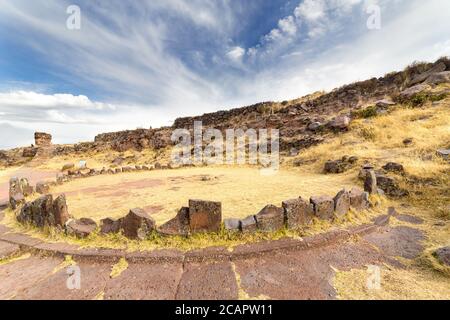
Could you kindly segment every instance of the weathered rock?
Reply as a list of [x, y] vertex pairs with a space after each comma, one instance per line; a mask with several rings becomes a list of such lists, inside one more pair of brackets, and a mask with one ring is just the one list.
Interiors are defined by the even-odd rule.
[[139, 208], [131, 209], [129, 213], [124, 219], [123, 217], [122, 226], [123, 232], [126, 237], [130, 239], [136, 239], [143, 240], [147, 238], [156, 228], [156, 224], [153, 218], [150, 217], [144, 210]]
[[327, 125], [332, 129], [335, 130], [341, 130], [339, 131], [346, 130], [347, 130], [351, 122], [351, 119], [347, 116], [339, 116], [335, 118]]
[[343, 189], [335, 196], [334, 201], [334, 206], [335, 214], [337, 217], [341, 217], [347, 214], [350, 209], [350, 196], [348, 192], [344, 189]]
[[231, 218], [232, 219], [226, 219], [224, 220], [224, 224], [225, 230], [230, 231], [236, 231], [234, 232], [240, 231], [240, 221], [239, 219], [235, 219]]
[[175, 218], [172, 219], [158, 228], [158, 232], [164, 235], [175, 236], [187, 236], [190, 234], [189, 215], [189, 208], [184, 207], [180, 209]]
[[118, 166], [122, 165], [122, 163], [126, 160], [122, 157], [116, 157], [112, 162], [112, 164]]
[[406, 146], [408, 146], [412, 144], [414, 140], [412, 139], [414, 138], [407, 138], [403, 140], [403, 144]]
[[75, 168], [75, 164], [71, 163], [69, 163], [65, 164], [62, 168], [61, 171], [67, 171]]
[[440, 149], [438, 150], [437, 151], [437, 155], [442, 158], [448, 160], [450, 159], [450, 149]]
[[64, 194], [62, 194], [55, 199], [53, 203], [53, 207], [54, 221], [55, 221], [54, 225], [63, 227], [71, 217], [68, 211], [67, 203], [66, 202], [66, 198]]
[[255, 216], [258, 230], [266, 232], [272, 232], [277, 231], [283, 228], [284, 224], [284, 209], [280, 208], [273, 205], [267, 205]]
[[383, 175], [377, 175], [377, 178], [376, 176], [378, 187], [384, 191], [386, 195], [393, 197], [404, 197], [408, 195], [409, 193], [408, 191], [401, 188], [400, 188], [398, 184], [394, 178]]
[[32, 202], [26, 203], [22, 208], [20, 212], [17, 217], [17, 220], [21, 223], [28, 223], [40, 228], [42, 228], [45, 226], [56, 226], [53, 205], [53, 199], [52, 195], [45, 195], [37, 199]]
[[338, 160], [330, 160], [325, 163], [325, 167], [324, 169], [325, 173], [329, 173], [336, 174], [343, 173], [351, 169], [358, 160], [358, 158], [353, 156], [352, 157], [344, 156], [342, 159]]
[[97, 225], [95, 221], [91, 219], [87, 218], [82, 218], [78, 220], [69, 220], [66, 224], [66, 233], [69, 235], [74, 236], [81, 239], [86, 238], [97, 229]]
[[412, 86], [419, 83], [423, 82], [429, 78], [431, 76], [435, 74], [440, 73], [446, 70], [446, 66], [445, 63], [441, 62], [442, 63], [437, 64], [431, 68], [431, 69], [416, 76], [410, 81], [409, 85]]
[[390, 107], [396, 105], [396, 103], [392, 101], [387, 99], [383, 99], [383, 100], [376, 101], [375, 104], [376, 107], [385, 109]]
[[9, 202], [12, 209], [15, 210], [22, 205], [25, 204], [25, 199], [23, 194], [21, 193], [17, 193], [9, 197]]
[[106, 234], [119, 233], [121, 228], [121, 221], [123, 220], [116, 220], [109, 218], [105, 218], [100, 221], [100, 231], [102, 234]]
[[252, 215], [242, 220], [241, 221], [241, 231], [245, 233], [249, 233], [257, 231], [257, 224], [256, 219], [254, 215]]
[[314, 211], [315, 216], [323, 220], [332, 220], [334, 216], [334, 199], [328, 196], [313, 196], [310, 200], [311, 204], [313, 205]]
[[439, 249], [435, 251], [434, 255], [443, 265], [450, 266], [450, 246], [446, 247], [444, 247]]
[[314, 210], [312, 204], [300, 198], [297, 199], [288, 200], [281, 203], [284, 209], [286, 224], [288, 229], [294, 229], [310, 224], [314, 215]]
[[369, 195], [368, 193], [363, 191], [358, 188], [354, 187], [355, 188], [352, 188], [349, 194], [350, 198], [350, 203], [351, 207], [355, 209], [357, 211], [363, 211], [369, 208]]
[[48, 183], [44, 182], [38, 182], [36, 185], [36, 192], [40, 194], [48, 194], [50, 192], [50, 188]]
[[377, 178], [375, 172], [372, 170], [367, 173], [364, 184], [364, 190], [370, 194], [377, 194], [378, 187], [377, 186]]
[[410, 98], [417, 94], [430, 90], [432, 88], [428, 85], [424, 84], [421, 84], [414, 86], [405, 90], [400, 93], [400, 97], [405, 98]]
[[190, 228], [192, 233], [205, 232], [218, 232], [220, 229], [222, 221], [222, 212], [221, 203], [217, 202], [198, 200], [189, 200], [189, 212]]
[[35, 145], [38, 146], [50, 146], [52, 143], [52, 136], [49, 134], [40, 132], [36, 132], [35, 135]]
[[25, 197], [31, 196], [34, 192], [34, 187], [29, 184], [28, 179], [24, 178], [23, 178], [21, 179], [20, 180], [20, 188], [22, 192]]
[[315, 132], [321, 130], [319, 129], [323, 128], [323, 124], [319, 122], [313, 122], [311, 123], [307, 126], [307, 128], [310, 132], [311, 131]]
[[33, 147], [27, 147], [29, 148], [24, 148], [23, 151], [22, 155], [23, 157], [32, 158], [36, 156], [38, 149]]
[[450, 82], [450, 71], [445, 71], [447, 72], [441, 72], [433, 74], [428, 77], [425, 82], [426, 84], [435, 85], [441, 84]]
[[389, 172], [398, 173], [402, 174], [406, 172], [405, 171], [403, 165], [402, 165], [398, 163], [393, 162], [390, 162], [385, 165], [386, 166], [381, 167], [386, 171]]

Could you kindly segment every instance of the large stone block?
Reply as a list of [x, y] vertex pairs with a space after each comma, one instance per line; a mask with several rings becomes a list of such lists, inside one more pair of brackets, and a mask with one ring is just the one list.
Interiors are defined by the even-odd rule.
[[175, 218], [172, 219], [158, 228], [158, 232], [164, 235], [175, 236], [187, 236], [190, 234], [189, 215], [189, 208], [184, 207], [180, 209]]
[[220, 230], [222, 219], [222, 210], [221, 203], [217, 202], [198, 200], [189, 200], [189, 212], [190, 228], [192, 233], [203, 232], [217, 232]]
[[350, 196], [348, 192], [344, 189], [343, 189], [335, 196], [334, 201], [335, 210], [335, 214], [337, 217], [341, 217], [347, 214], [350, 209]]
[[121, 225], [122, 219], [116, 220], [109, 218], [105, 218], [100, 221], [100, 232], [103, 234], [119, 233], [121, 228]]
[[35, 135], [35, 142], [36, 146], [50, 146], [52, 143], [52, 136], [49, 134], [40, 132], [36, 132]]
[[68, 235], [74, 236], [81, 239], [86, 238], [97, 229], [97, 226], [96, 222], [91, 219], [87, 218], [82, 218], [78, 220], [71, 220], [67, 222], [66, 227], [66, 231]]
[[241, 231], [245, 233], [249, 233], [257, 231], [257, 224], [256, 219], [254, 215], [252, 215], [240, 221]]
[[64, 194], [62, 194], [55, 199], [53, 203], [53, 210], [55, 221], [55, 225], [63, 227], [71, 217], [69, 213], [66, 201], [66, 198]]
[[315, 216], [323, 220], [332, 220], [334, 217], [334, 201], [332, 197], [326, 196], [313, 196], [315, 197], [311, 197], [310, 201], [313, 206]]
[[355, 188], [352, 188], [349, 194], [350, 198], [350, 203], [351, 207], [360, 212], [365, 210], [369, 208], [370, 203], [369, 202], [369, 193], [365, 192], [358, 188], [354, 187]]
[[24, 196], [26, 197], [31, 196], [34, 192], [34, 187], [29, 184], [28, 179], [24, 178], [20, 179], [20, 188], [22, 191]]
[[267, 232], [272, 232], [280, 230], [284, 227], [284, 212], [283, 208], [277, 207], [273, 205], [268, 205], [262, 209], [256, 216], [257, 228], [262, 231]]
[[284, 210], [287, 227], [290, 229], [295, 229], [301, 226], [310, 224], [314, 215], [314, 212], [312, 204], [300, 198], [296, 199], [288, 200], [282, 203]]
[[144, 240], [155, 230], [156, 226], [154, 219], [149, 216], [144, 210], [139, 208], [131, 209], [129, 213], [123, 220], [122, 223], [122, 228], [125, 236], [130, 239], [135, 239]]

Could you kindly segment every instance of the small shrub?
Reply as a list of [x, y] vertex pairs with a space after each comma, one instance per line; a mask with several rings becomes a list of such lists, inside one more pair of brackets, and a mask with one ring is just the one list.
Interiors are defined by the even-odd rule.
[[363, 118], [365, 119], [374, 117], [378, 115], [376, 106], [370, 106], [364, 109], [360, 110], [358, 110], [353, 112], [353, 116], [356, 118]]
[[375, 128], [368, 127], [364, 127], [360, 129], [359, 134], [362, 138], [366, 139], [364, 140], [375, 141], [376, 139], [376, 133], [374, 129]]

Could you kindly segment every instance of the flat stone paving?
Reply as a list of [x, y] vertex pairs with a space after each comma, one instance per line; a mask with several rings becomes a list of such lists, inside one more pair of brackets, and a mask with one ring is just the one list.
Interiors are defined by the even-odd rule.
[[81, 299], [88, 300], [100, 297], [104, 299], [146, 299], [150, 300], [165, 299], [196, 300], [194, 299], [233, 300], [243, 296], [251, 298], [290, 299], [336, 299], [336, 293], [331, 283], [334, 275], [334, 269], [347, 270], [354, 268], [365, 268], [366, 265], [387, 263], [397, 267], [402, 267], [393, 257], [401, 255], [407, 258], [414, 258], [420, 250], [419, 245], [423, 237], [418, 230], [385, 227], [379, 232], [365, 236], [357, 241], [353, 240], [321, 247], [288, 252], [283, 252], [230, 261], [178, 262], [145, 263], [141, 262], [129, 263], [128, 268], [115, 278], [110, 277], [113, 262], [82, 261], [78, 263], [81, 273], [81, 290], [71, 290], [67, 289], [67, 268], [60, 268], [64, 258], [32, 256], [0, 264], [0, 299]]

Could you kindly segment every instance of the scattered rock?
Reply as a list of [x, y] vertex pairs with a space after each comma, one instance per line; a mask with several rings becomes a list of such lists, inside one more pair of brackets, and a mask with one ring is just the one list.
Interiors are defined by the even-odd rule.
[[409, 85], [412, 86], [419, 83], [423, 82], [433, 75], [433, 74], [440, 73], [446, 70], [446, 67], [445, 63], [442, 62], [432, 67], [431, 69], [416, 76], [410, 81]]
[[136, 239], [143, 240], [147, 238], [155, 229], [156, 225], [154, 219], [147, 215], [147, 214], [144, 210], [139, 208], [131, 209], [129, 213], [126, 217], [124, 217], [121, 226], [125, 236], [130, 239]]
[[383, 99], [375, 102], [375, 106], [379, 108], [385, 109], [390, 107], [396, 105], [396, 103], [392, 101], [387, 99]]
[[225, 218], [224, 223], [225, 230], [230, 231], [238, 231], [241, 229], [240, 226], [241, 221], [238, 219], [226, 219]]
[[335, 214], [337, 217], [341, 217], [347, 214], [350, 209], [350, 196], [348, 192], [344, 189], [343, 189], [335, 196], [334, 201], [334, 208]]
[[414, 86], [405, 90], [400, 93], [400, 97], [405, 98], [410, 98], [417, 94], [431, 89], [432, 88], [428, 85], [424, 84], [421, 84]]
[[187, 236], [190, 234], [189, 215], [189, 208], [184, 207], [179, 210], [176, 217], [164, 224], [158, 228], [158, 232], [164, 235], [173, 236]]
[[242, 220], [241, 221], [241, 231], [245, 233], [249, 233], [257, 231], [257, 224], [255, 216], [252, 215]]
[[403, 165], [402, 165], [398, 163], [393, 162], [389, 162], [389, 163], [382, 167], [385, 171], [390, 172], [402, 174], [406, 173], [405, 172]]
[[222, 212], [221, 203], [217, 202], [198, 200], [189, 200], [189, 211], [190, 229], [192, 233], [205, 232], [217, 232], [220, 230], [222, 219]]
[[282, 203], [284, 210], [287, 228], [291, 229], [295, 229], [301, 226], [307, 225], [311, 223], [314, 213], [313, 204], [309, 203], [301, 198], [296, 199], [288, 200]]
[[38, 182], [36, 185], [36, 192], [40, 194], [48, 194], [50, 192], [50, 188], [48, 183], [42, 182]]
[[95, 221], [91, 219], [87, 218], [82, 218], [78, 220], [69, 220], [66, 224], [66, 233], [69, 235], [74, 236], [81, 239], [86, 238], [97, 229], [97, 225]]
[[442, 158], [448, 160], [450, 159], [450, 149], [440, 149], [438, 150], [437, 151], [437, 155]]
[[338, 160], [330, 160], [325, 163], [325, 167], [324, 169], [325, 173], [336, 174], [343, 173], [351, 169], [358, 160], [358, 158], [353, 156], [352, 157], [344, 156], [342, 159]]
[[323, 220], [332, 220], [334, 216], [334, 199], [328, 196], [313, 196], [315, 197], [311, 197], [310, 201], [313, 205], [314, 211], [315, 216]]
[[403, 140], [403, 144], [406, 146], [408, 146], [412, 144], [413, 142], [413, 138], [407, 138]]
[[327, 125], [332, 129], [342, 131], [347, 130], [351, 122], [351, 119], [347, 116], [339, 116], [335, 118]]
[[384, 191], [386, 195], [393, 197], [404, 197], [408, 195], [409, 193], [408, 191], [400, 188], [398, 184], [395, 180], [394, 178], [383, 175], [377, 175], [376, 178], [377, 183], [379, 188], [383, 190]]
[[366, 175], [365, 181], [364, 184], [364, 190], [370, 194], [377, 194], [378, 189], [377, 184], [377, 178], [375, 172], [372, 170], [370, 170]]
[[358, 188], [354, 187], [355, 188], [352, 188], [349, 194], [350, 198], [350, 204], [352, 208], [353, 208], [357, 211], [363, 211], [369, 208], [369, 195], [368, 193], [363, 191]]
[[443, 265], [450, 266], [450, 246], [446, 247], [444, 247], [439, 249], [435, 251], [434, 255]]
[[284, 209], [280, 208], [273, 205], [268, 205], [262, 209], [256, 216], [256, 221], [258, 230], [265, 232], [272, 232], [277, 231], [283, 228], [284, 224]]
[[323, 124], [319, 122], [314, 122], [310, 123], [307, 127], [307, 128], [310, 132], [311, 131], [315, 132], [318, 131], [323, 128]]
[[109, 218], [105, 218], [100, 221], [100, 232], [103, 234], [110, 234], [119, 233], [121, 228], [121, 220], [116, 220]]
[[446, 72], [441, 72], [433, 74], [428, 77], [425, 82], [426, 84], [435, 85], [446, 83], [450, 82], [450, 71], [444, 71]]

